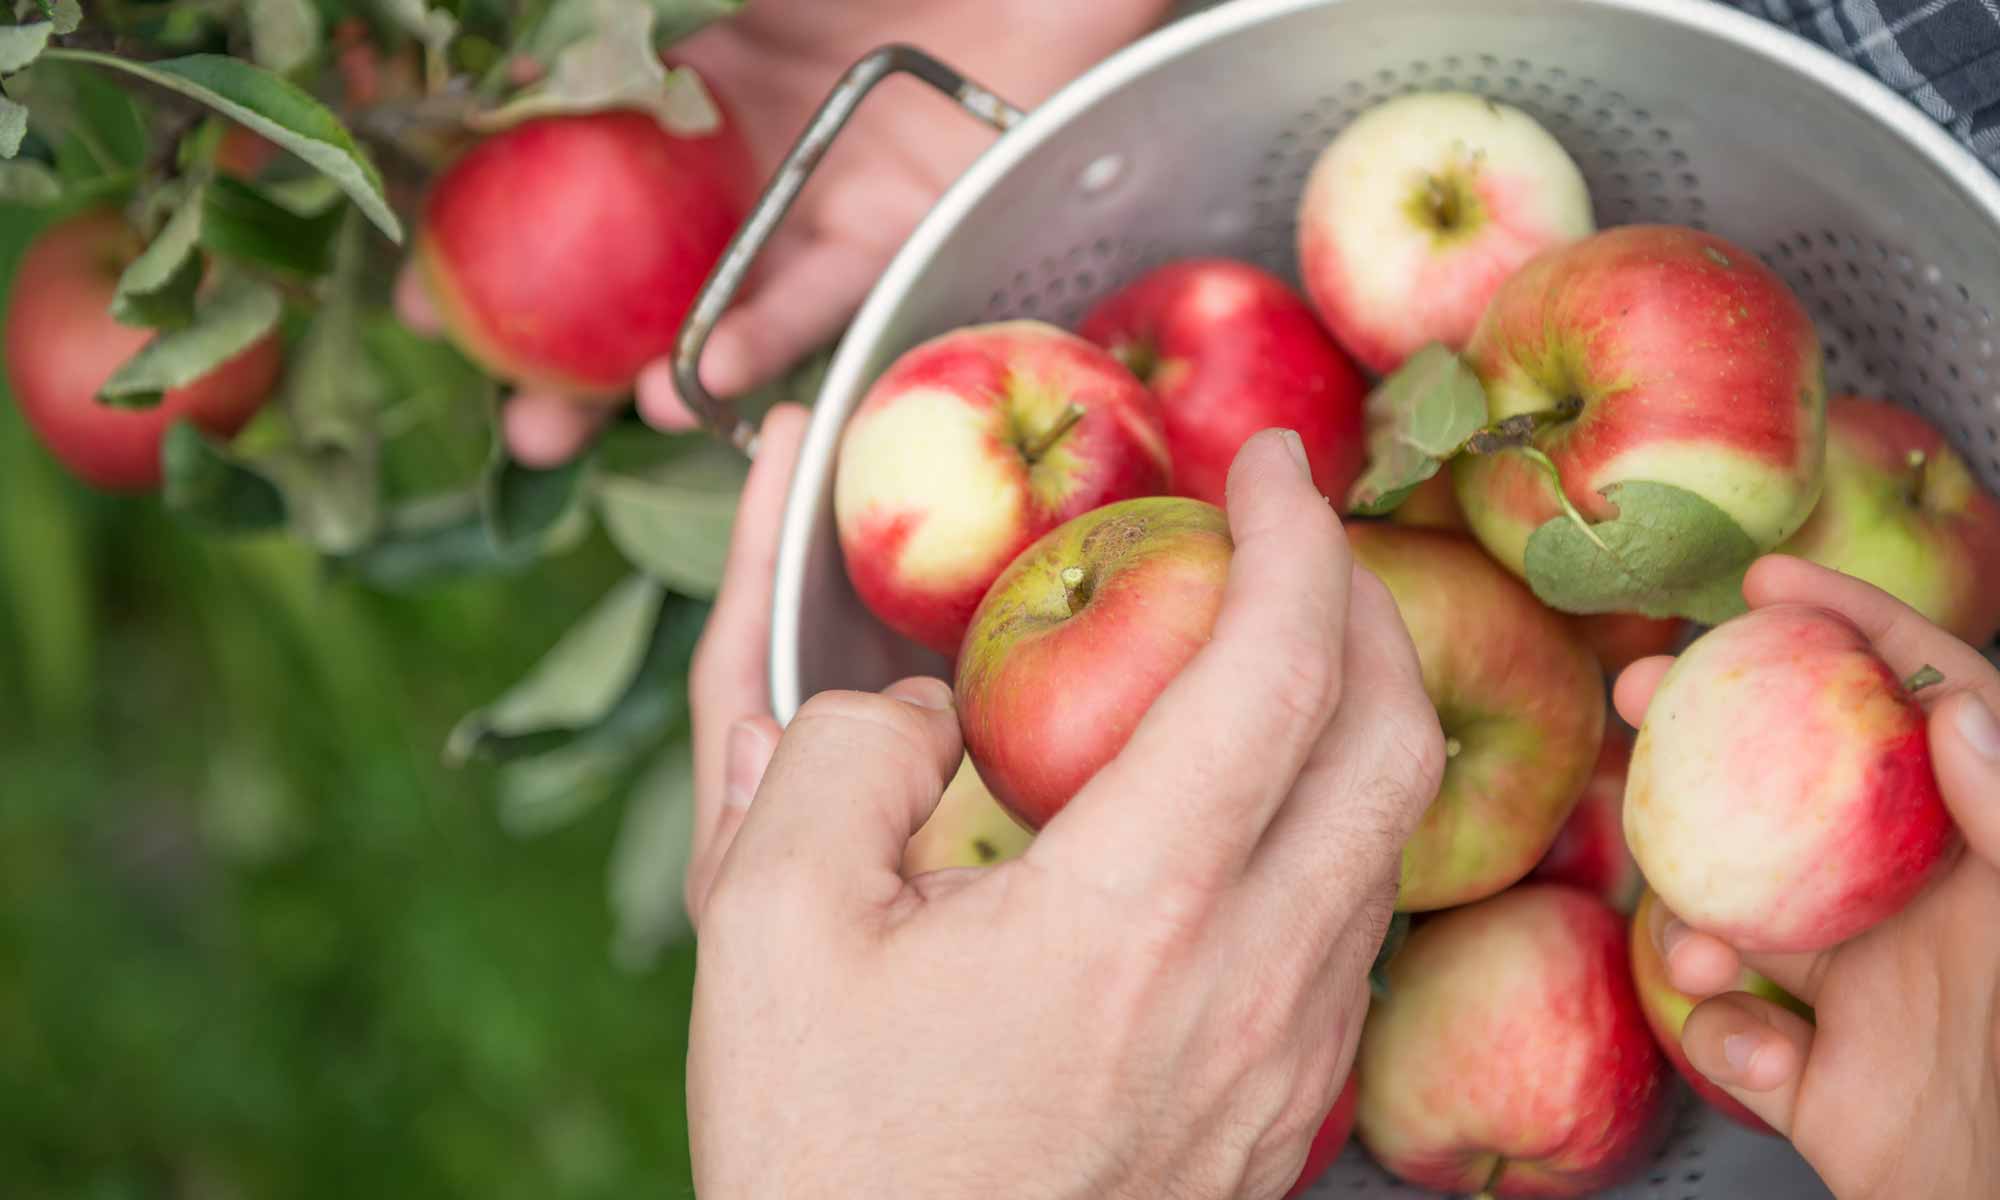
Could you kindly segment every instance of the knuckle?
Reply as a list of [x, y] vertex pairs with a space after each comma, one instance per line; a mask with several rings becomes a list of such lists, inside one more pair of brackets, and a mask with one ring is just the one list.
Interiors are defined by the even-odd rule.
[[1269, 686], [1268, 698], [1289, 733], [1315, 734], [1328, 721], [1338, 701], [1339, 687], [1328, 648], [1321, 639], [1299, 632], [1274, 642], [1275, 676]]

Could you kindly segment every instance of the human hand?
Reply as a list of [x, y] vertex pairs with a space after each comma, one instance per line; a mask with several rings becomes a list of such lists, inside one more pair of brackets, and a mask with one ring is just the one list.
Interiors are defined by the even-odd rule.
[[[907, 42], [931, 51], [1017, 104], [1031, 106], [1166, 15], [1172, 0], [1092, 0], [1084, 4], [1040, 0], [760, 0], [670, 48], [671, 60], [696, 70], [730, 110], [747, 140], [759, 178], [769, 178], [837, 79], [858, 59], [885, 42]], [[893, 255], [942, 192], [992, 140], [993, 135], [908, 80], [892, 80], [859, 112], [823, 160], [759, 261], [750, 288], [714, 327], [700, 367], [703, 383], [717, 396], [736, 397], [776, 378], [840, 330]], [[578, 403], [558, 394], [525, 389], [511, 396], [502, 410], [503, 431], [513, 457], [527, 466], [552, 466], [575, 456], [610, 414], [602, 402]], [[634, 386], [638, 412], [663, 431], [691, 430], [698, 420], [674, 390], [670, 359], [647, 366]], [[397, 285], [398, 310], [413, 329], [436, 333], [440, 324], [418, 278], [407, 267]]]
[[902, 877], [901, 853], [961, 761], [951, 690], [939, 679], [906, 679], [878, 695], [837, 691], [812, 697], [784, 733], [703, 910], [689, 1054], [689, 1119], [698, 1192], [711, 1200], [753, 1196], [1278, 1197], [1293, 1181], [1350, 1065], [1367, 1000], [1366, 974], [1390, 920], [1402, 844], [1434, 794], [1445, 762], [1441, 729], [1423, 689], [1417, 658], [1386, 588], [1353, 565], [1338, 521], [1283, 438], [1267, 431], [1245, 444], [1231, 477], [1228, 508], [1235, 549], [1215, 635], [1150, 707], [1127, 745], [1018, 857], [993, 867]]
[[[1662, 908], [1651, 929], [1675, 988], [1707, 999], [1692, 1012], [1681, 1039], [1690, 1062], [1792, 1142], [1841, 1200], [1987, 1196], [2000, 1174], [2000, 724], [2000, 674], [1982, 655], [1872, 586], [1796, 559], [1773, 556], [1754, 565], [1743, 590], [1752, 607], [1801, 602], [1831, 609], [1855, 622], [1900, 677], [1934, 665], [1946, 681], [1922, 694], [1938, 780], [1967, 846], [1940, 878], [1901, 913], [1835, 948], [1814, 954], [1742, 956], [1716, 937], [1690, 930]], [[1617, 682], [1619, 712], [1636, 725], [1672, 660], [1654, 657], [1631, 666]], [[1732, 989], [1745, 964], [1815, 1008], [1814, 1021]]]

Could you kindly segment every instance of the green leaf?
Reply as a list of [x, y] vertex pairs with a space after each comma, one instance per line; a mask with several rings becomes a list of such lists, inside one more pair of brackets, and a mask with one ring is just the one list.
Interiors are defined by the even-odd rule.
[[38, 0], [38, 6], [53, 25], [53, 30], [56, 35], [65, 35], [76, 32], [82, 21], [82, 12], [79, 0]]
[[742, 8], [744, 0], [651, 0], [656, 16], [655, 38], [657, 43], [663, 45], [670, 44], [686, 37], [714, 22], [733, 15]]
[[1392, 511], [1483, 428], [1488, 418], [1487, 399], [1478, 378], [1462, 358], [1441, 344], [1433, 343], [1420, 349], [1373, 391], [1366, 402], [1370, 464], [1347, 498], [1352, 511], [1365, 515], [1379, 515]]
[[431, 7], [426, 0], [381, 0], [381, 7], [391, 21], [422, 44], [433, 54], [441, 54], [448, 48], [459, 31], [458, 19], [446, 9]]
[[121, 274], [112, 300], [111, 315], [122, 324], [158, 328], [181, 328], [194, 318], [196, 292], [203, 278], [204, 262], [197, 249], [203, 221], [203, 190], [197, 187], [181, 198], [169, 219], [144, 250]]
[[22, 25], [0, 26], [0, 75], [10, 74], [23, 69], [36, 60], [47, 46], [53, 27], [48, 21]]
[[121, 407], [148, 408], [158, 403], [163, 392], [186, 385], [248, 349], [276, 325], [283, 307], [278, 293], [267, 284], [241, 275], [225, 275], [212, 296], [199, 306], [190, 325], [157, 335], [115, 371], [98, 393], [103, 402]]
[[27, 133], [28, 123], [28, 110], [23, 106], [0, 94], [0, 160], [12, 159], [18, 152]]
[[518, 571], [533, 565], [537, 559], [535, 552], [502, 552], [488, 534], [477, 489], [431, 496], [402, 505], [385, 514], [382, 529], [373, 540], [350, 554], [329, 557], [327, 566], [334, 572], [388, 590], [415, 589], [451, 579]]
[[564, 0], [531, 40], [526, 54], [550, 64], [545, 77], [510, 102], [475, 119], [475, 128], [494, 130], [536, 116], [629, 107], [651, 113], [668, 130], [688, 137], [708, 133], [719, 125], [720, 112], [697, 74], [687, 69], [668, 70], [657, 53], [654, 29], [657, 12], [647, 0]]
[[42, 163], [24, 159], [0, 162], [0, 202], [5, 202], [41, 206], [52, 205], [60, 200], [63, 192], [62, 181], [56, 173]]
[[[319, 216], [304, 216], [270, 199], [257, 187], [229, 176], [217, 176], [205, 188], [200, 244], [217, 254], [310, 277], [322, 274], [330, 268], [333, 238], [342, 224], [344, 209], [322, 210]], [[323, 177], [313, 176], [314, 182], [324, 182]]]
[[251, 46], [251, 56], [258, 66], [283, 74], [288, 74], [311, 59], [320, 47], [321, 35], [318, 11], [310, 0], [247, 0], [247, 12]]
[[268, 532], [284, 525], [288, 513], [282, 493], [266, 477], [229, 454], [186, 421], [176, 421], [162, 440], [163, 500], [168, 511], [211, 533], [234, 534]]
[[1389, 994], [1387, 971], [1388, 966], [1407, 938], [1412, 921], [1411, 914], [1404, 912], [1397, 912], [1392, 915], [1382, 943], [1371, 967], [1369, 978], [1371, 990], [1377, 1000], [1387, 999]]
[[515, 462], [505, 451], [504, 444], [500, 446], [486, 475], [485, 510], [491, 534], [504, 549], [526, 549], [537, 543], [571, 511], [578, 500], [589, 457], [582, 454], [564, 465], [548, 469], [532, 469]]
[[1704, 497], [1675, 486], [1649, 481], [1634, 481], [1608, 486], [1603, 495], [1619, 510], [1616, 519], [1590, 524], [1571, 516], [1552, 517], [1528, 538], [1525, 561], [1526, 575], [1536, 596], [1555, 609], [1575, 613], [1634, 612], [1657, 618], [1684, 617], [1703, 624], [1716, 624], [1746, 610], [1741, 593], [1742, 576], [1759, 552], [1756, 545], [1728, 514]]
[[686, 736], [668, 741], [630, 789], [608, 866], [606, 884], [614, 922], [612, 958], [624, 969], [639, 971], [651, 968], [662, 950], [690, 932], [683, 894], [692, 852], [695, 801], [692, 742]]
[[691, 596], [712, 597], [720, 581], [739, 496], [749, 465], [738, 453], [707, 435], [690, 435], [678, 440], [674, 456], [635, 472], [602, 471], [594, 478], [594, 499], [607, 535], [630, 562], [678, 591]]
[[49, 52], [45, 58], [89, 64], [128, 73], [201, 102], [286, 149], [339, 184], [374, 225], [397, 244], [402, 241], [402, 225], [387, 201], [381, 175], [336, 117], [309, 94], [281, 77], [238, 59], [208, 53], [143, 63], [96, 52], [64, 49]]
[[149, 133], [134, 97], [98, 72], [45, 54], [31, 69], [6, 81], [10, 94], [33, 109], [37, 126], [54, 146], [57, 171], [66, 181], [82, 185], [131, 174], [144, 163], [149, 147]]
[[572, 732], [602, 721], [631, 686], [646, 659], [667, 595], [658, 583], [640, 574], [621, 581], [550, 649], [522, 679], [490, 705], [464, 717], [451, 732], [446, 747], [446, 760], [456, 766], [525, 735], [555, 731]]

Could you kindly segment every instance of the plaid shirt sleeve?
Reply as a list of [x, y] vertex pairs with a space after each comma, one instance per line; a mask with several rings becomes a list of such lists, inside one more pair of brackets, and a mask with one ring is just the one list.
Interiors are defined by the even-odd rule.
[[1721, 0], [1734, 7], [1766, 19], [1829, 50], [1874, 75], [1942, 125], [1993, 171], [2000, 172], [2000, 0]]

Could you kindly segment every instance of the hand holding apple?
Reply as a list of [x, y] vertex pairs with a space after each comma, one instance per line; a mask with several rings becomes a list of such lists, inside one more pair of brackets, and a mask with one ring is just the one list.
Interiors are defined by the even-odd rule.
[[939, 870], [990, 866], [1017, 857], [1030, 843], [1033, 836], [996, 803], [968, 756], [945, 788], [934, 811], [912, 837], [903, 854], [902, 871], [908, 877]]
[[1281, 280], [1246, 262], [1209, 258], [1182, 260], [1157, 269], [1100, 302], [1079, 324], [1080, 335], [1111, 350], [1151, 389], [1161, 404], [1175, 494], [1222, 505], [1227, 472], [1244, 440], [1263, 428], [1287, 428], [1299, 435], [1321, 492], [1341, 504], [1360, 470], [1364, 453], [1363, 408], [1366, 386], [1360, 373], [1321, 327], [1310, 307]]
[[1638, 1165], [1666, 1133], [1668, 1075], [1639, 1007], [1627, 961], [1625, 921], [1594, 896], [1566, 885], [1535, 883], [1430, 918], [1417, 926], [1387, 967], [1387, 994], [1372, 1007], [1356, 1062], [1361, 1081], [1356, 1133], [1386, 1169], [1419, 1186], [1462, 1195], [1582, 1197], [1617, 1182]]
[[[1751, 606], [1813, 605], [1839, 613], [1861, 629], [1897, 676], [1933, 665], [1946, 681], [1921, 693], [1934, 765], [1945, 800], [1964, 836], [1966, 851], [1899, 913], [1829, 950], [1804, 954], [1747, 954], [1670, 916], [1653, 924], [1670, 980], [1678, 991], [1707, 998], [1689, 1015], [1680, 1041], [1692, 1065], [1796, 1146], [1837, 1196], [1980, 1196], [2000, 1174], [2000, 940], [2000, 810], [1992, 802], [2000, 788], [2000, 674], [1982, 656], [1876, 588], [1796, 559], [1774, 556], [1751, 569], [1744, 587]], [[1628, 720], [1643, 721], [1668, 663], [1655, 659], [1636, 665], [1618, 682], [1618, 706]], [[1746, 966], [1813, 1007], [1813, 1022], [1753, 996], [1728, 993]]]

